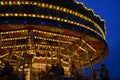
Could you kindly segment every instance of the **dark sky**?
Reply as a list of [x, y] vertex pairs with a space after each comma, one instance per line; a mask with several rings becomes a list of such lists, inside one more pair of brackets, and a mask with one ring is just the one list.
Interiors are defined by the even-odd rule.
[[83, 2], [86, 7], [91, 8], [93, 9], [95, 13], [99, 15], [103, 20], [104, 18], [106, 25], [105, 23], [107, 30], [106, 28], [107, 34], [107, 41], [109, 48], [109, 53], [107, 58], [105, 58], [104, 62], [106, 65], [106, 66], [109, 70], [110, 77], [113, 79], [119, 78], [120, 80], [120, 0], [79, 0], [77, 1]]

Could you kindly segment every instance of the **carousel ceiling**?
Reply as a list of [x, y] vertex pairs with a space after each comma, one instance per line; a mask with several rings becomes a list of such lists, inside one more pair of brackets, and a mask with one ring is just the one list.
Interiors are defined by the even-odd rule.
[[[88, 35], [83, 34], [79, 32], [75, 31], [65, 30], [67, 29], [54, 28], [47, 26], [39, 26], [39, 27], [36, 25], [24, 25], [20, 24], [22, 25], [0, 25], [1, 44], [0, 57], [1, 65], [3, 64], [4, 66], [4, 62], [9, 61], [11, 62], [11, 64], [16, 66], [17, 65], [23, 64], [24, 60], [24, 58], [29, 59], [27, 58], [32, 57], [32, 63], [35, 64], [35, 63], [42, 64], [47, 64], [58, 63], [59, 59], [58, 55], [59, 57], [60, 55], [61, 62], [63, 66], [68, 67], [68, 66], [71, 62], [72, 61], [80, 68], [89, 66], [89, 57], [93, 62], [94, 64], [102, 60], [106, 55], [105, 55], [107, 51], [103, 52], [105, 48], [104, 44], [98, 40]], [[27, 56], [27, 57], [24, 56], [25, 52]], [[58, 32], [55, 31], [59, 30], [58, 31]], [[35, 65], [34, 67], [36, 67]]]

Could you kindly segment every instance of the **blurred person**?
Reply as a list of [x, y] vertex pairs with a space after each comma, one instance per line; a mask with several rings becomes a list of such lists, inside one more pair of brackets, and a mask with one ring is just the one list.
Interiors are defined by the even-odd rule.
[[95, 71], [100, 71], [101, 72], [100, 75], [100, 80], [110, 80], [109, 77], [108, 69], [106, 68], [104, 64], [101, 64], [100, 68], [99, 69], [95, 69]]
[[9, 62], [7, 62], [6, 61], [5, 66], [1, 72], [1, 76], [7, 79], [8, 80], [14, 80], [12, 79], [13, 77], [12, 78], [13, 74], [13, 68], [14, 67], [10, 66]]

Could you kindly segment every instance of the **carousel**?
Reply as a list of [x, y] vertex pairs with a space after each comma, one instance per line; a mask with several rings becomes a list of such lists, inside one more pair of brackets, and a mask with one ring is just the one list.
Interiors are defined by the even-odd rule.
[[39, 80], [37, 79], [32, 79], [31, 73], [37, 74], [37, 73], [42, 70], [46, 70], [46, 66], [50, 67], [52, 63], [53, 64], [57, 64], [58, 63], [62, 65], [65, 71], [65, 74], [70, 74], [70, 70], [71, 62], [73, 62], [76, 66], [77, 70], [87, 68], [85, 67], [90, 67], [92, 70], [92, 66], [102, 61], [108, 54], [108, 48], [106, 40], [106, 28], [104, 22], [105, 21], [98, 16], [99, 15], [94, 14], [93, 10], [85, 7], [83, 3], [79, 2], [77, 2], [74, 0], [8, 0], [4, 0], [0, 1], [0, 69], [1, 69], [5, 66], [5, 62], [9, 62], [14, 68], [14, 70], [25, 71], [27, 74], [26, 80]]

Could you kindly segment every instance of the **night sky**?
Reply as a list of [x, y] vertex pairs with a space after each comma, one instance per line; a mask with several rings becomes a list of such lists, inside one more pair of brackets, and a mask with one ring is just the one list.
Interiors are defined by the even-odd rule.
[[106, 28], [107, 34], [107, 41], [109, 48], [109, 53], [107, 57], [108, 58], [105, 58], [104, 62], [109, 71], [109, 72], [111, 79], [111, 80], [116, 79], [118, 79], [119, 77], [119, 80], [120, 80], [120, 4], [120, 0], [79, 0], [77, 1], [83, 2], [86, 7], [91, 8], [93, 9], [95, 13], [99, 15], [101, 18], [105, 20], [105, 24], [107, 29]]

